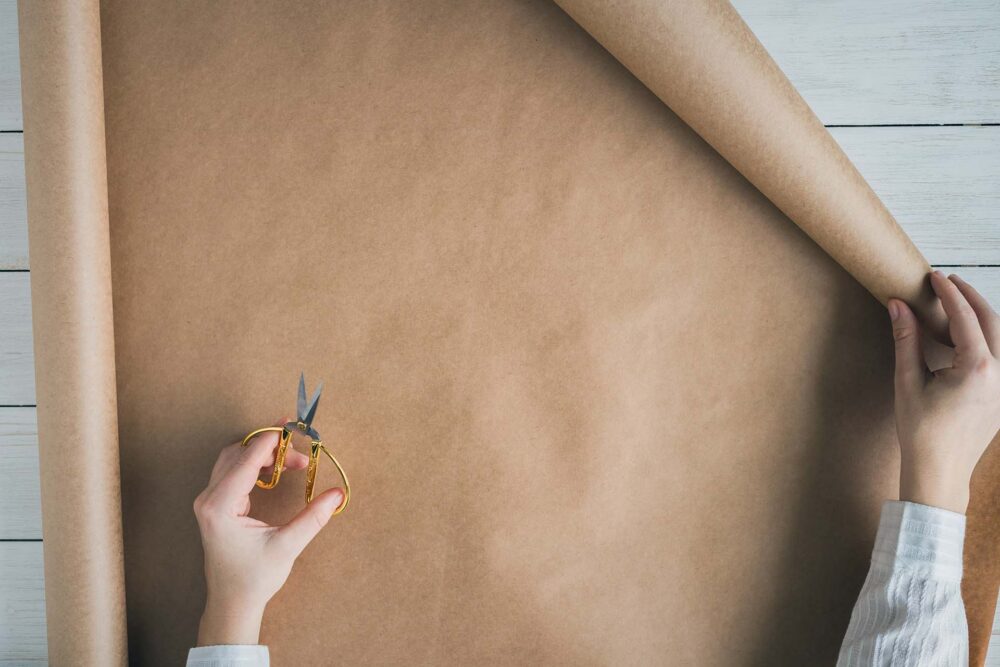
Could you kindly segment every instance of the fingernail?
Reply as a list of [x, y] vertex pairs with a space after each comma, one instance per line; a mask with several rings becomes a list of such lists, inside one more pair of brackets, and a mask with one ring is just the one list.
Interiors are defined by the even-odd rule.
[[891, 320], [896, 321], [899, 316], [899, 308], [898, 303], [894, 300], [890, 300], [888, 304], [888, 308]]
[[345, 497], [344, 490], [338, 489], [330, 493], [327, 500], [325, 509], [331, 514], [341, 507]]
[[938, 278], [945, 279], [945, 277], [942, 271], [938, 270], [934, 270], [932, 274], [938, 277]]

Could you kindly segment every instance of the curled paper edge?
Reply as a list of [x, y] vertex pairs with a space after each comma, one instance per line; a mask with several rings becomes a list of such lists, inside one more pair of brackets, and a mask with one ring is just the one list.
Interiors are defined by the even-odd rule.
[[911, 304], [929, 330], [942, 340], [948, 340], [946, 318], [929, 284], [929, 264], [727, 0], [688, 2], [677, 0], [556, 0], [557, 4], [712, 147], [883, 304], [894, 296]]

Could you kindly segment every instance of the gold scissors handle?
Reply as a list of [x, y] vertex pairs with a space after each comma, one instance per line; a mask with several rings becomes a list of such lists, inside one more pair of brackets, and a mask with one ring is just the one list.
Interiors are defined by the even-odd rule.
[[[345, 510], [349, 502], [351, 495], [350, 485], [344, 469], [330, 451], [323, 445], [322, 441], [312, 439], [311, 444], [309, 461], [306, 473], [306, 480], [305, 499], [307, 504], [313, 500], [315, 483], [318, 471], [319, 454], [321, 450], [334, 464], [344, 483], [344, 500], [330, 516], [336, 516]], [[267, 490], [273, 488], [278, 484], [292, 433], [286, 425], [260, 428], [249, 433], [242, 441], [241, 446], [246, 447], [253, 438], [267, 432], [281, 432], [271, 479], [267, 482], [258, 479], [256, 484], [259, 488]]]
[[349, 481], [343, 468], [329, 450], [324, 446], [322, 442], [313, 440], [311, 444], [310, 460], [308, 465], [306, 479], [306, 490], [305, 495], [307, 504], [312, 501], [318, 468], [319, 451], [322, 451], [333, 463], [341, 477], [344, 483], [344, 500], [332, 514], [333, 517], [345, 510], [350, 501], [351, 493]]
[[263, 433], [280, 431], [281, 433], [273, 470], [271, 478], [268, 482], [258, 479], [256, 483], [258, 487], [266, 490], [274, 488], [278, 484], [286, 455], [287, 449], [291, 439], [291, 433], [284, 427], [273, 426], [258, 429], [248, 434], [242, 441], [241, 446], [245, 448], [253, 438]]

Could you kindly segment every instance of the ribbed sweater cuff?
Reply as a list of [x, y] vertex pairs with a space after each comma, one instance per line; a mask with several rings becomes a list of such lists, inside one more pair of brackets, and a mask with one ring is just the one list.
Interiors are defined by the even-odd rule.
[[872, 558], [873, 564], [896, 569], [905, 568], [925, 578], [959, 582], [962, 575], [962, 556], [966, 519], [964, 515], [934, 507], [902, 501], [886, 501], [883, 506]]

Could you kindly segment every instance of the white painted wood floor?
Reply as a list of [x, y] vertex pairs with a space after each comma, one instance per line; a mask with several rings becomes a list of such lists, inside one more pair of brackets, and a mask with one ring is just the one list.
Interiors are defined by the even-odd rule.
[[[739, 11], [933, 264], [959, 272], [982, 290], [994, 304], [1000, 304], [1000, 0], [884, 0], [874, 3], [863, 0], [734, 0]], [[36, 431], [23, 164], [23, 149], [15, 0], [0, 0], [0, 457], [6, 472], [0, 494], [0, 665], [36, 665], [47, 662]], [[1000, 667], [1000, 618], [998, 614], [988, 665]]]

